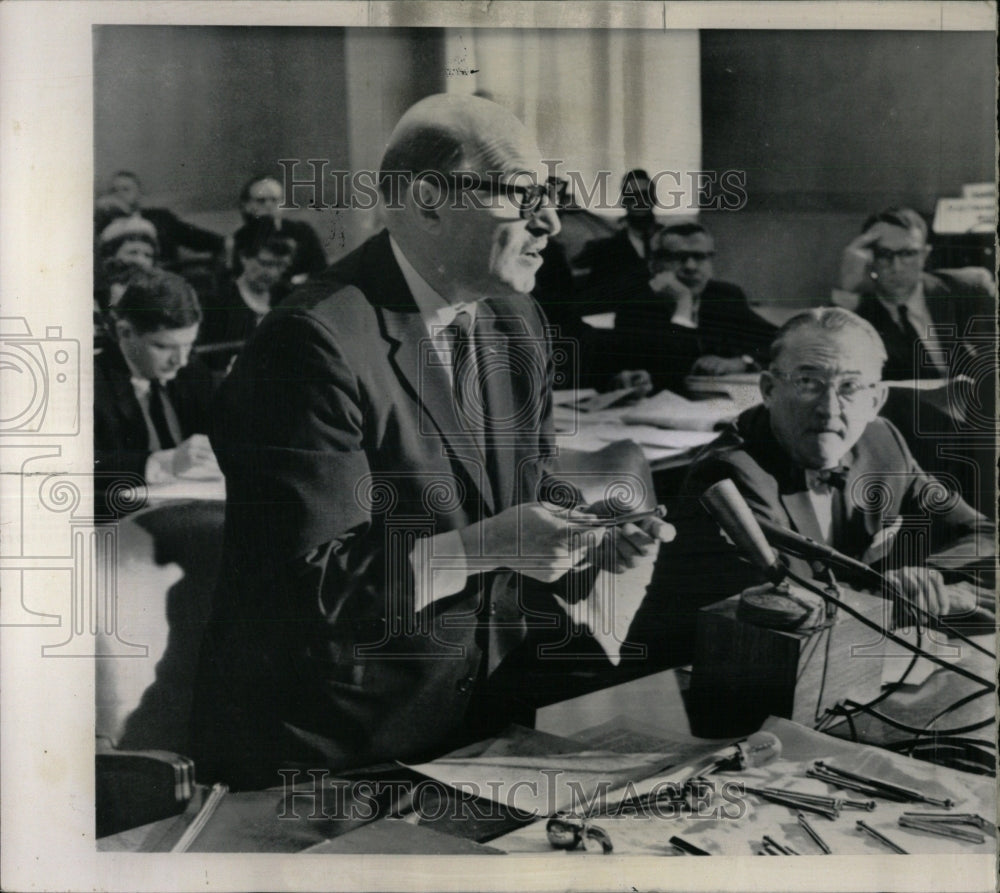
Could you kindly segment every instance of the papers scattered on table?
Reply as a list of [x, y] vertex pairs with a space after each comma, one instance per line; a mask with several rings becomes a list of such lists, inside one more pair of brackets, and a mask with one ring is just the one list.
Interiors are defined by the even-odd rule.
[[740, 407], [735, 401], [728, 399], [712, 399], [697, 401], [691, 401], [668, 390], [664, 390], [636, 406], [629, 409], [622, 415], [622, 420], [629, 424], [644, 424], [664, 428], [694, 431], [711, 431], [719, 423], [733, 418], [740, 412]]

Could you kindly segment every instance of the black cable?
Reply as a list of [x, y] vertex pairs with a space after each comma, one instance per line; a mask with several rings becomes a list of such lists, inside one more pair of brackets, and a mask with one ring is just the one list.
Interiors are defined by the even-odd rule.
[[[853, 701], [848, 700], [843, 702], [858, 712], [866, 713], [895, 728], [916, 735], [923, 735], [927, 730], [912, 726], [892, 718], [880, 712]], [[953, 735], [958, 735], [994, 725], [994, 717], [990, 717], [965, 726], [935, 731], [944, 736]]]
[[787, 576], [794, 581], [808, 590], [819, 595], [825, 600], [834, 604], [870, 628], [881, 633], [888, 639], [944, 668], [948, 669], [957, 674], [978, 683], [992, 691], [996, 691], [996, 683], [985, 679], [974, 673], [914, 646], [910, 643], [866, 617], [859, 611], [791, 571], [787, 570]]

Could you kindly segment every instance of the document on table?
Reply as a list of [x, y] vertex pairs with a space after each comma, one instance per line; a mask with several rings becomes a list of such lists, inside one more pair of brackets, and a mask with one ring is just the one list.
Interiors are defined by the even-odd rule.
[[664, 390], [625, 412], [622, 417], [623, 422], [630, 424], [642, 424], [665, 428], [698, 431], [710, 431], [720, 422], [734, 418], [740, 412], [740, 407], [735, 401], [728, 399], [710, 399], [698, 401], [689, 400], [668, 390]]

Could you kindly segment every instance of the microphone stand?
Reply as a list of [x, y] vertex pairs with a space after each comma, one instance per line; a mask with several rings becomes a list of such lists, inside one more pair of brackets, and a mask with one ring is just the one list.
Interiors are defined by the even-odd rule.
[[952, 671], [970, 680], [978, 683], [991, 692], [996, 690], [995, 683], [920, 648], [873, 621], [838, 597], [839, 589], [832, 587], [838, 594], [834, 595], [830, 588], [824, 589], [786, 568], [786, 577], [809, 591], [819, 595], [827, 604], [844, 611], [870, 628], [885, 635], [889, 640], [936, 664]]
[[[994, 657], [994, 653], [975, 642], [944, 621], [909, 600], [895, 583], [883, 574], [868, 565], [844, 555], [831, 547], [818, 543], [810, 538], [784, 531], [776, 525], [759, 518], [761, 529], [773, 548], [806, 560], [823, 564], [832, 580], [831, 564], [866, 578], [877, 590], [888, 589], [897, 602], [907, 604], [916, 615], [918, 626], [922, 615], [924, 619], [936, 620], [938, 626], [941, 630], [987, 656]], [[834, 595], [838, 598], [841, 592], [834, 581]], [[799, 578], [794, 577], [786, 567], [786, 574], [799, 582]]]

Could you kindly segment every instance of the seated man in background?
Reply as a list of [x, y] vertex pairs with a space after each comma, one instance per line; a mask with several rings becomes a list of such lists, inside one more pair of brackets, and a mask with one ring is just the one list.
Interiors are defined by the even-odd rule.
[[[977, 267], [948, 270], [923, 271], [929, 252], [926, 223], [918, 213], [908, 208], [891, 208], [867, 218], [859, 236], [843, 252], [840, 291], [834, 291], [834, 302], [851, 308], [857, 303], [857, 313], [871, 323], [882, 338], [888, 354], [885, 379], [939, 381], [943, 387], [932, 392], [893, 388], [883, 414], [901, 428], [922, 467], [935, 473], [952, 477], [965, 498], [995, 518], [993, 443], [996, 369], [995, 284], [990, 272]], [[975, 440], [984, 445], [970, 450]]]
[[263, 317], [286, 295], [282, 280], [291, 263], [295, 246], [291, 240], [280, 235], [270, 218], [262, 217], [247, 223], [249, 237], [242, 246], [240, 258], [242, 271], [238, 277], [229, 279], [218, 291], [218, 297], [204, 306], [205, 316], [201, 333], [201, 343], [206, 347], [230, 345], [217, 351], [207, 350], [204, 355], [205, 362], [213, 369], [224, 370]]
[[125, 291], [113, 310], [115, 343], [107, 346], [95, 357], [94, 408], [95, 490], [101, 500], [103, 492], [115, 484], [117, 475], [132, 484], [137, 476], [149, 484], [165, 483], [180, 477], [219, 476], [219, 472], [207, 436], [213, 381], [210, 371], [190, 355], [201, 323], [201, 311], [194, 290], [181, 276], [163, 271], [134, 272]]
[[218, 255], [224, 253], [225, 241], [223, 236], [181, 220], [172, 212], [163, 208], [142, 208], [142, 190], [138, 175], [128, 171], [118, 171], [112, 178], [109, 190], [97, 199], [95, 205], [95, 233], [100, 234], [117, 216], [136, 217], [149, 221], [155, 229], [159, 250], [160, 264], [170, 268], [178, 262], [180, 247], [196, 252]]
[[685, 377], [693, 374], [718, 375], [756, 370], [766, 363], [767, 349], [777, 329], [753, 311], [739, 286], [713, 279], [714, 239], [700, 223], [686, 222], [661, 227], [650, 237], [651, 259], [645, 286], [619, 305], [613, 330], [595, 335], [585, 343], [583, 365], [590, 378], [588, 383], [599, 388], [636, 386], [646, 393], [663, 388], [683, 393]]
[[[857, 313], [873, 325], [885, 344], [888, 356], [885, 371], [886, 380], [910, 380], [925, 377], [944, 377], [961, 371], [962, 367], [974, 368], [974, 356], [995, 349], [990, 338], [995, 310], [996, 284], [987, 270], [976, 267], [926, 272], [923, 267], [931, 249], [927, 242], [927, 225], [918, 213], [908, 208], [889, 208], [866, 219], [861, 233], [844, 251], [841, 268], [840, 293], [835, 292], [835, 302], [844, 306], [857, 304]], [[987, 326], [980, 330], [969, 324], [979, 319]], [[949, 326], [951, 333], [940, 331]]]
[[[993, 563], [995, 528], [944, 483], [922, 471], [897, 428], [878, 415], [887, 394], [880, 375], [886, 355], [881, 339], [868, 322], [842, 308], [820, 308], [797, 315], [782, 326], [772, 346], [770, 367], [760, 375], [763, 404], [750, 409], [694, 463], [684, 489], [692, 514], [713, 527], [696, 500], [711, 484], [729, 477], [757, 516], [820, 542], [882, 571], [907, 597], [938, 617], [973, 611], [968, 589], [960, 591], [946, 585], [952, 577]], [[702, 557], [714, 571], [721, 567], [722, 539], [714, 537], [719, 554], [708, 548]], [[812, 565], [801, 559], [790, 559], [791, 568], [804, 577], [814, 576]], [[992, 605], [992, 595], [983, 594], [983, 604]]]
[[645, 170], [635, 168], [623, 177], [620, 202], [626, 212], [616, 235], [587, 242], [580, 253], [572, 260], [573, 266], [587, 271], [584, 282], [575, 299], [582, 315], [619, 311], [623, 304], [648, 296], [650, 241], [658, 226], [654, 213], [656, 202], [655, 187]]
[[661, 227], [652, 237], [648, 296], [635, 296], [618, 308], [608, 361], [650, 372], [654, 389], [682, 391], [688, 374], [721, 375], [760, 369], [777, 328], [753, 312], [743, 291], [737, 285], [713, 279], [714, 239], [702, 224], [687, 222]]
[[327, 267], [327, 257], [320, 239], [313, 227], [303, 221], [288, 219], [282, 215], [284, 199], [283, 187], [276, 179], [268, 175], [254, 176], [243, 187], [240, 194], [240, 208], [244, 223], [233, 235], [234, 256], [232, 262], [233, 275], [238, 277], [242, 272], [241, 256], [250, 248], [255, 236], [253, 221], [264, 218], [269, 219], [281, 237], [293, 241], [295, 248], [293, 257], [283, 276], [286, 285], [302, 284], [309, 276], [322, 272]]

